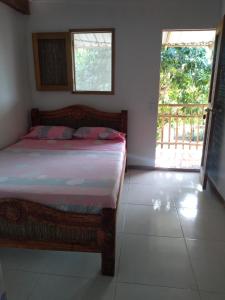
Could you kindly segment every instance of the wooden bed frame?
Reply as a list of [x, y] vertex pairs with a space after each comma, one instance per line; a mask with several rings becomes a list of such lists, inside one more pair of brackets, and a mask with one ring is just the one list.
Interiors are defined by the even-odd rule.
[[[117, 209], [103, 208], [100, 214], [85, 214], [64, 212], [41, 204], [28, 201], [30, 199], [0, 198], [0, 228], [9, 225], [14, 227], [5, 233], [0, 230], [0, 247], [5, 247], [54, 250], [73, 251], [94, 252], [101, 253], [102, 257], [102, 274], [113, 276], [115, 267], [115, 246], [116, 224], [116, 215]], [[77, 128], [84, 126], [94, 126], [109, 127], [118, 130], [127, 134], [127, 111], [122, 111], [118, 113], [103, 112], [86, 106], [78, 105], [68, 107], [52, 111], [40, 111], [37, 109], [32, 109], [31, 114], [32, 125], [62, 125]], [[35, 225], [38, 228], [50, 228], [53, 233], [51, 237], [43, 235], [42, 237], [34, 238], [37, 234]], [[120, 181], [120, 187], [117, 200], [119, 200], [120, 192], [123, 183], [126, 161], [125, 159]], [[32, 230], [24, 233], [24, 229], [28, 223], [32, 225]], [[15, 227], [20, 229], [21, 234], [15, 233]]]

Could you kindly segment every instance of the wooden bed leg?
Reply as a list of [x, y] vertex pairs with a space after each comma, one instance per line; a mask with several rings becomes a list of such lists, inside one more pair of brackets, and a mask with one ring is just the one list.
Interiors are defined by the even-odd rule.
[[[125, 167], [125, 173], [127, 173], [128, 169], [127, 158], [126, 156]], [[125, 175], [125, 174], [124, 173], [124, 175]]]
[[102, 226], [104, 234], [102, 246], [102, 274], [105, 275], [110, 276], [114, 276], [115, 268], [115, 244], [116, 224], [116, 210], [112, 209], [108, 208], [110, 209], [103, 209], [103, 217]]

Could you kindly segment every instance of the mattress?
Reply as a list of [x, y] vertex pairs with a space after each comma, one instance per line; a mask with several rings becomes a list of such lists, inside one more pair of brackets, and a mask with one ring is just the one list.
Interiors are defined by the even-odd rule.
[[63, 211], [85, 213], [99, 213], [102, 208], [116, 208], [122, 173], [125, 161], [125, 142], [110, 140], [39, 140], [23, 139], [17, 143], [1, 151], [0, 152], [0, 198], [11, 198], [24, 199], [43, 204]]

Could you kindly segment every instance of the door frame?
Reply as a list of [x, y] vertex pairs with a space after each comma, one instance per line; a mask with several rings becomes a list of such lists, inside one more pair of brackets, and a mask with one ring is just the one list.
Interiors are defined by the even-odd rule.
[[[155, 166], [156, 159], [157, 139], [156, 137], [155, 152], [154, 169], [159, 170], [185, 172], [200, 172], [200, 175], [202, 171], [201, 171], [204, 158], [204, 149], [206, 145], [207, 128], [208, 120], [208, 113], [206, 116], [206, 120], [204, 132], [203, 148], [202, 152], [202, 156], [199, 168], [185, 168], [167, 167]], [[211, 98], [210, 92], [211, 94], [212, 84], [213, 80], [212, 79], [214, 71], [214, 61], [216, 40], [217, 32], [218, 28], [206, 28], [204, 29], [162, 29], [162, 36], [164, 31], [178, 31], [176, 32], [183, 31], [181, 32], [190, 31], [194, 31], [192, 32], [199, 31], [215, 31], [214, 49], [212, 66], [210, 82], [209, 94], [208, 99], [208, 104]], [[159, 111], [158, 113], [159, 101], [157, 104], [157, 119], [158, 121]], [[160, 86], [160, 80], [161, 78], [159, 76], [159, 88]], [[161, 58], [160, 60], [160, 68], [161, 66]], [[156, 132], [157, 130], [157, 125], [156, 127]], [[160, 48], [160, 52], [161, 54], [161, 50]], [[162, 43], [161, 46], [162, 48]]]

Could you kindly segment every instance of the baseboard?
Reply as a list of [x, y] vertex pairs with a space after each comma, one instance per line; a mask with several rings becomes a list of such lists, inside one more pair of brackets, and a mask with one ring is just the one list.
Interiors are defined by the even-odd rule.
[[146, 166], [132, 165], [128, 165], [128, 170], [130, 169], [139, 170], [152, 171], [157, 170], [162, 171], [166, 171], [183, 172], [194, 172], [199, 173], [200, 171], [200, 169], [182, 169], [178, 168], [180, 169], [174, 168], [164, 168], [158, 167]]
[[143, 166], [139, 165], [141, 166], [137, 165], [128, 165], [127, 169], [128, 167], [128, 171], [129, 169], [140, 170], [152, 171], [155, 170], [155, 167], [147, 166]]
[[167, 168], [155, 167], [155, 170], [166, 171], [182, 172], [191, 172], [189, 173], [194, 172], [199, 173], [200, 171], [200, 169], [193, 169], [177, 168]]

